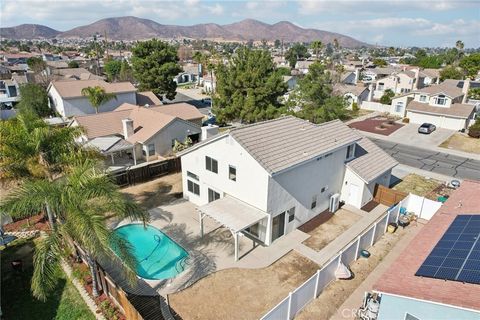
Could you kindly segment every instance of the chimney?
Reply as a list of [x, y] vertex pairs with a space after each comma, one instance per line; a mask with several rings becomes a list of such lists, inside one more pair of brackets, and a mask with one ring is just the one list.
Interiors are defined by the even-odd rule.
[[360, 79], [360, 70], [361, 69], [357, 68], [355, 70], [355, 84], [359, 84], [358, 83]]
[[465, 104], [467, 102], [468, 98], [468, 92], [470, 88], [470, 79], [467, 77], [464, 81], [463, 83], [462, 92], [463, 93], [462, 104]]
[[415, 89], [415, 90], [419, 88], [419, 76], [420, 68], [416, 68], [415, 70], [414, 68], [415, 77], [413, 89]]
[[124, 139], [128, 139], [130, 137], [134, 134], [133, 120], [128, 118], [126, 119], [122, 119]]
[[367, 101], [371, 102], [373, 99], [373, 95], [374, 91], [373, 89], [373, 85], [371, 82], [368, 86], [368, 90], [369, 90]]

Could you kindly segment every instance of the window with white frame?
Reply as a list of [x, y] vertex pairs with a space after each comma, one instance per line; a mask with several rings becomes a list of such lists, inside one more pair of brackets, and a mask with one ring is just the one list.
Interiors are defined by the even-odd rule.
[[420, 95], [419, 100], [421, 102], [426, 102], [427, 100], [427, 96], [425, 95]]
[[152, 144], [148, 144], [147, 149], [148, 147], [148, 156], [153, 156], [155, 153], [155, 146], [152, 142]]
[[396, 103], [395, 108], [395, 112], [399, 113], [403, 111], [404, 105], [404, 103], [400, 101]]
[[236, 181], [236, 167], [235, 167], [231, 165], [229, 165], [229, 179], [233, 181]]
[[208, 201], [210, 202], [220, 199], [220, 194], [217, 192], [209, 188], [208, 191]]
[[378, 88], [377, 89], [381, 91], [384, 90], [384, 83], [380, 82], [379, 84], [378, 82]]
[[191, 180], [187, 180], [187, 188], [189, 192], [194, 194], [198, 196], [200, 195], [200, 189], [199, 184], [198, 184]]
[[205, 157], [206, 161], [206, 170], [216, 173], [218, 173], [218, 164], [217, 160], [214, 159], [207, 156]]
[[436, 97], [435, 96], [434, 102], [435, 100], [435, 104], [440, 105], [445, 105], [446, 103], [446, 96], [444, 95], [440, 95]]

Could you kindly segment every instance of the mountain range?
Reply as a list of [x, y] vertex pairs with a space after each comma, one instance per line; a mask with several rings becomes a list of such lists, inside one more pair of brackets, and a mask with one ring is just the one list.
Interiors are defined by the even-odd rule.
[[230, 24], [220, 25], [214, 23], [200, 24], [189, 26], [163, 25], [151, 20], [128, 16], [103, 19], [87, 25], [81, 26], [63, 32], [42, 25], [26, 24], [13, 27], [0, 28], [0, 34], [1, 38], [18, 39], [61, 38], [87, 38], [97, 33], [102, 35], [106, 32], [109, 39], [116, 40], [140, 40], [152, 38], [181, 38], [204, 39], [222, 41], [274, 40], [278, 39], [287, 42], [309, 42], [320, 39], [323, 43], [332, 43], [335, 37], [342, 47], [354, 47], [367, 46], [367, 44], [345, 35], [321, 30], [303, 28], [287, 21], [283, 21], [273, 24], [268, 24], [257, 20], [249, 19]]

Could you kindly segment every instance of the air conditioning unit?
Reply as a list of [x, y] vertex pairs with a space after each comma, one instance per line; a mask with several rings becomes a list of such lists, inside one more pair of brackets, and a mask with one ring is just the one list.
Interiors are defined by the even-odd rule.
[[337, 194], [333, 194], [330, 198], [329, 205], [329, 211], [333, 213], [337, 211], [339, 209], [340, 195], [341, 194], [335, 193]]

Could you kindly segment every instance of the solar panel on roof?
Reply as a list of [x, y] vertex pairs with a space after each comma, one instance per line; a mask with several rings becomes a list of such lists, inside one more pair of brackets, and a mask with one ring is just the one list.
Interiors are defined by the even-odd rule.
[[471, 283], [480, 284], [480, 215], [458, 215], [441, 238], [415, 274], [417, 276]]

